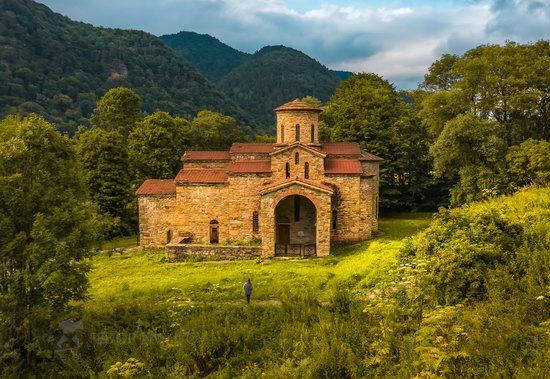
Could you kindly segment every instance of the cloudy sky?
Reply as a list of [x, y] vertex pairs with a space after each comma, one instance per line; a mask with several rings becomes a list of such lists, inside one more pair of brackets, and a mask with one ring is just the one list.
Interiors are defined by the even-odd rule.
[[360, 72], [376, 72], [392, 82], [399, 88], [414, 88], [426, 72], [431, 63], [445, 53], [461, 54], [472, 47], [487, 43], [502, 43], [507, 40], [530, 42], [550, 38], [550, 0], [395, 0], [327, 0], [323, 1], [305, 0], [39, 0], [52, 9], [73, 19], [90, 23], [98, 26], [139, 29], [158, 35], [175, 33], [182, 30], [211, 34], [232, 47], [251, 53], [266, 45], [282, 44], [301, 50], [330, 68]]

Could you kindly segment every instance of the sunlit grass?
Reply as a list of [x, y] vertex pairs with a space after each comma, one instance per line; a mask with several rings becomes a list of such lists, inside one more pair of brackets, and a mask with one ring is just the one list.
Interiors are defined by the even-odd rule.
[[111, 240], [103, 242], [101, 245], [101, 249], [104, 250], [109, 250], [121, 248], [128, 248], [137, 246], [138, 242], [138, 237], [136, 236], [128, 236], [126, 237], [121, 237], [115, 238]]
[[367, 290], [388, 275], [389, 270], [396, 264], [396, 256], [402, 244], [402, 239], [426, 227], [431, 219], [431, 214], [407, 214], [381, 219], [380, 224], [380, 235], [361, 244], [335, 247], [330, 257], [314, 259], [278, 260], [280, 259], [227, 261], [167, 263], [163, 260], [164, 250], [147, 250], [130, 252], [120, 255], [99, 254], [93, 261], [94, 268], [90, 275], [91, 287], [90, 291], [91, 299], [87, 306], [118, 303], [158, 303], [174, 297], [199, 302], [228, 302], [242, 300], [242, 283], [249, 277], [254, 285], [253, 300], [262, 300], [279, 299], [283, 292], [302, 291], [312, 291], [321, 301], [329, 299], [335, 285], [346, 285], [359, 291], [363, 288]]

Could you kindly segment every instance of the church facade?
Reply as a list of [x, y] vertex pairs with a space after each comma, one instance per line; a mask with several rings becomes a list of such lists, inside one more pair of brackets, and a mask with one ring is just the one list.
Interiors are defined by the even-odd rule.
[[361, 150], [359, 144], [348, 142], [319, 143], [318, 134], [318, 116], [322, 109], [310, 103], [294, 100], [275, 109], [277, 133], [277, 143], [234, 143], [229, 151], [187, 151], [182, 155], [183, 167], [174, 179], [164, 180], [148, 179], [137, 189], [141, 246], [156, 247], [177, 244], [196, 244], [219, 245], [260, 242], [262, 257], [302, 255], [329, 256], [331, 243], [352, 243], [368, 239], [378, 230], [379, 168], [381, 158]]

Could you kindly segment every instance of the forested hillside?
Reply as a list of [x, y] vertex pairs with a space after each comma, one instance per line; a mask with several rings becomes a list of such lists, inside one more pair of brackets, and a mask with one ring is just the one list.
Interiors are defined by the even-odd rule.
[[191, 63], [205, 76], [213, 82], [217, 82], [234, 69], [243, 63], [251, 55], [235, 49], [225, 44], [214, 37], [206, 34], [200, 34], [192, 32], [183, 31], [175, 34], [159, 36], [163, 42], [174, 50], [177, 55], [186, 59]]
[[53, 12], [43, 5], [27, 0], [0, 0], [0, 117], [10, 113], [38, 113], [55, 123], [61, 131], [73, 133], [80, 124], [89, 125], [88, 118], [97, 100], [108, 88], [122, 86], [132, 87], [140, 96], [144, 111], [150, 113], [158, 109], [190, 118], [204, 108], [235, 116], [241, 123], [248, 124], [248, 119], [239, 107], [205, 78], [190, 64], [177, 56], [156, 37], [141, 31], [100, 28], [74, 21]]
[[323, 102], [327, 101], [334, 92], [340, 81], [337, 75], [332, 72], [315, 60], [297, 50], [282, 46], [269, 46], [263, 48], [226, 76], [219, 82], [219, 87], [228, 95], [243, 109], [260, 124], [270, 130], [274, 130], [274, 116], [272, 109], [290, 100], [307, 96], [314, 96]]

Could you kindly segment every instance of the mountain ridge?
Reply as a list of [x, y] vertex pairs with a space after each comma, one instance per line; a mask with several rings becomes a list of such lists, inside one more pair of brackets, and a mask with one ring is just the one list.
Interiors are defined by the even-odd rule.
[[157, 37], [142, 31], [103, 28], [76, 21], [52, 11], [45, 5], [28, 0], [0, 0], [0, 116], [12, 113], [39, 113], [58, 126], [60, 130], [72, 134], [79, 125], [89, 125], [88, 119], [98, 98], [110, 88], [119, 86], [130, 87], [140, 95], [144, 112], [151, 113], [158, 109], [189, 118], [202, 109], [208, 109], [236, 117], [242, 125], [253, 124], [240, 107], [212, 84], [188, 61], [178, 56]]

